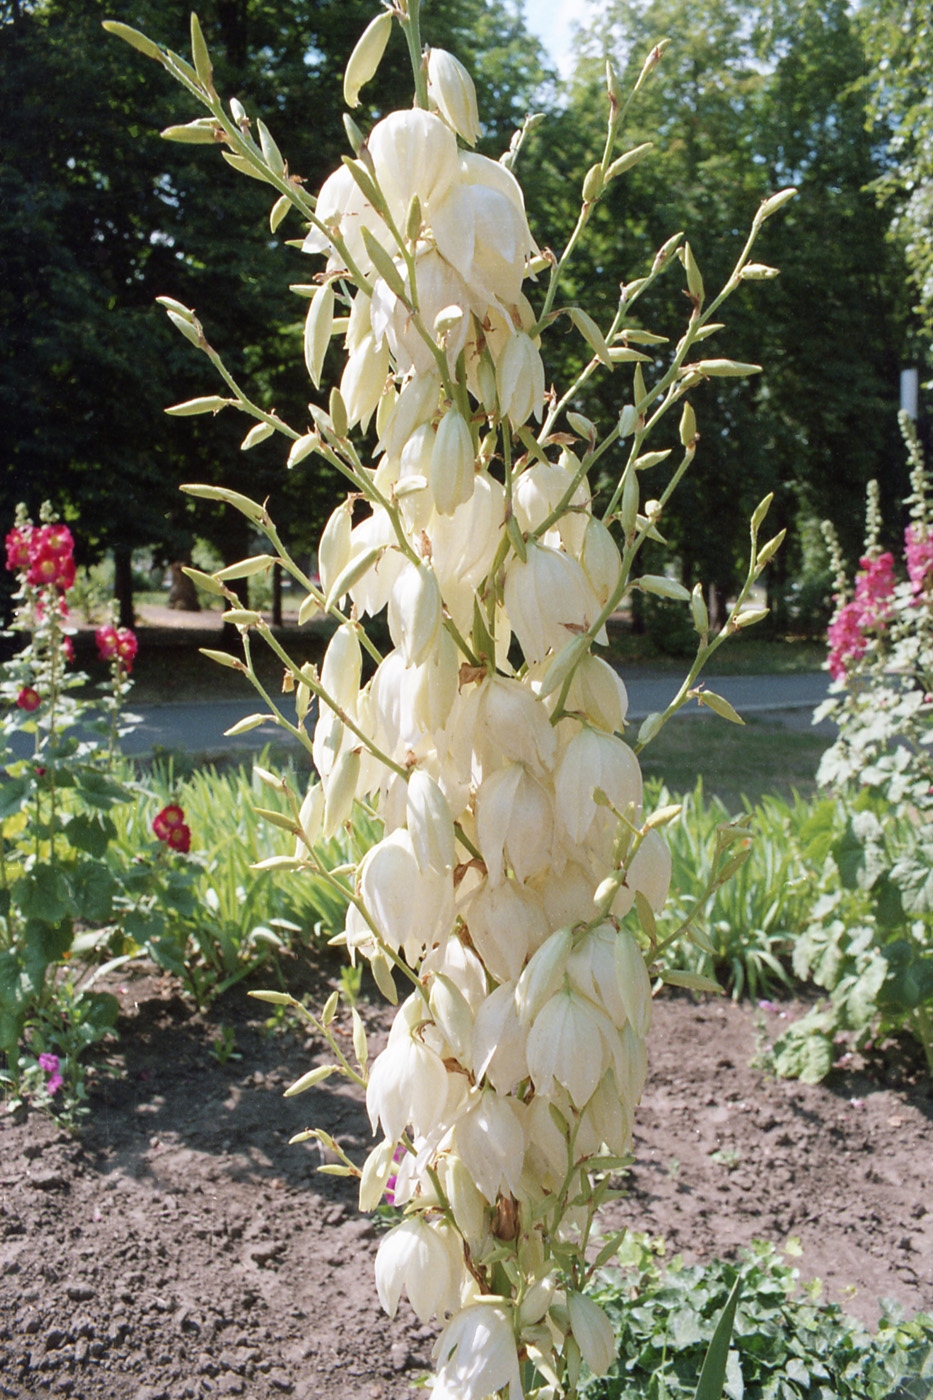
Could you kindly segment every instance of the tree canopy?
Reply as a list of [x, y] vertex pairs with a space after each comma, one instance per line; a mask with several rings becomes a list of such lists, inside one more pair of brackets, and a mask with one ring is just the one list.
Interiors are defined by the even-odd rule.
[[[711, 383], [696, 396], [703, 440], [695, 474], [665, 525], [690, 584], [698, 577], [727, 592], [741, 567], [749, 508], [778, 480], [775, 523], [795, 527], [831, 511], [856, 549], [865, 480], [877, 475], [892, 502], [901, 493], [903, 466], [895, 419], [898, 377], [912, 326], [903, 247], [930, 323], [929, 248], [923, 222], [930, 107], [923, 6], [910, 4], [904, 49], [892, 0], [870, 0], [853, 16], [845, 0], [650, 0], [592, 4], [573, 79], [560, 97], [514, 0], [431, 0], [424, 15], [427, 39], [458, 54], [476, 74], [487, 154], [498, 156], [529, 109], [546, 108], [548, 122], [525, 145], [519, 169], [537, 241], [560, 249], [575, 220], [581, 176], [601, 149], [606, 110], [604, 67], [609, 56], [624, 88], [659, 38], [671, 39], [663, 61], [633, 109], [625, 144], [654, 141], [653, 152], [608, 190], [572, 269], [567, 293], [607, 316], [616, 303], [618, 275], [638, 277], [670, 234], [686, 230], [710, 295], [725, 281], [759, 201], [777, 188], [795, 183], [800, 195], [768, 228], [755, 256], [781, 267], [778, 280], [745, 287], [727, 303], [726, 330], [710, 351], [765, 365], [765, 376]], [[0, 105], [6, 141], [0, 155], [0, 418], [4, 519], [18, 499], [52, 498], [79, 526], [87, 552], [151, 546], [165, 559], [184, 555], [194, 535], [207, 537], [228, 560], [249, 547], [239, 517], [178, 495], [182, 480], [219, 482], [269, 500], [297, 548], [310, 547], [335, 497], [336, 483], [317, 456], [287, 473], [279, 439], [240, 450], [249, 422], [226, 409], [216, 419], [168, 418], [165, 406], [219, 390], [210, 368], [169, 325], [153, 301], [164, 294], [196, 309], [208, 336], [257, 400], [300, 427], [314, 392], [302, 369], [300, 334], [304, 305], [287, 287], [310, 279], [311, 267], [285, 243], [303, 232], [291, 215], [270, 234], [268, 189], [229, 170], [215, 150], [162, 142], [161, 129], [201, 114], [159, 67], [107, 36], [100, 21], [118, 19], [181, 51], [186, 47], [189, 5], [178, 0], [0, 0]], [[267, 123], [293, 171], [314, 191], [348, 148], [339, 97], [342, 70], [354, 42], [374, 13], [373, 0], [207, 0], [198, 10], [212, 49], [218, 89]], [[363, 129], [411, 95], [407, 56], [397, 34], [356, 118]], [[684, 322], [683, 271], [672, 267], [640, 311], [645, 326], [677, 338]], [[617, 413], [630, 371], [627, 365], [580, 394], [582, 412]], [[896, 228], [874, 192], [913, 171], [914, 187], [896, 206]], [[579, 339], [568, 336], [555, 378], [579, 357]], [[793, 570], [800, 556], [791, 546], [782, 567]]]

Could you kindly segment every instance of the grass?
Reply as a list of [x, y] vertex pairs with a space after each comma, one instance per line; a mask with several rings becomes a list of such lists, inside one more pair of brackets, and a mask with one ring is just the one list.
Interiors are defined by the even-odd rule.
[[674, 718], [640, 756], [644, 777], [662, 779], [671, 792], [692, 792], [699, 777], [708, 796], [717, 796], [732, 812], [741, 810], [743, 796], [755, 803], [768, 793], [790, 798], [795, 790], [805, 797], [816, 792], [815, 773], [828, 739], [809, 730], [809, 716], [801, 716], [800, 725], [785, 725], [768, 717], [750, 716], [742, 727], [709, 715], [692, 715]]
[[[799, 636], [757, 637], [752, 633], [740, 633], [723, 644], [707, 664], [710, 675], [756, 675], [797, 673], [822, 670], [826, 655], [825, 641]], [[658, 672], [684, 676], [693, 660], [694, 654], [687, 656], [671, 656], [658, 649], [647, 634], [636, 634], [620, 625], [610, 628], [610, 642], [607, 658], [615, 664], [626, 668], [642, 666]]]

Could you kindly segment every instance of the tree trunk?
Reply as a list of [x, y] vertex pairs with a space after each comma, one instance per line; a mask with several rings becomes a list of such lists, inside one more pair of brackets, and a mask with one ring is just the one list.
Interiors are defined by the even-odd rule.
[[272, 626], [281, 628], [283, 624], [282, 603], [282, 569], [281, 564], [275, 563], [272, 569]]
[[114, 566], [114, 596], [118, 605], [118, 626], [132, 628], [134, 625], [133, 587], [132, 576], [132, 555], [130, 550], [123, 547], [115, 547], [113, 552]]

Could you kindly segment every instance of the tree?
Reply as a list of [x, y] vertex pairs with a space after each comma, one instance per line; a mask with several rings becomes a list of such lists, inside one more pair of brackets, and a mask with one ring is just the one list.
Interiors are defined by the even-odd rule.
[[[760, 199], [785, 185], [797, 184], [800, 197], [765, 228], [754, 257], [782, 268], [777, 282], [745, 287], [726, 304], [726, 332], [709, 342], [711, 353], [766, 365], [763, 377], [712, 383], [697, 397], [701, 442], [694, 474], [664, 525], [690, 585], [701, 576], [720, 594], [732, 589], [743, 566], [748, 509], [779, 479], [769, 524], [794, 526], [843, 499], [843, 512], [860, 522], [865, 480], [878, 474], [896, 495], [903, 473], [895, 418], [898, 372], [906, 320], [900, 263], [866, 185], [884, 168], [885, 146], [865, 139], [863, 104], [851, 87], [865, 64], [858, 34], [844, 0], [820, 0], [802, 7], [783, 0], [753, 6], [746, 0], [659, 0], [647, 6], [614, 0], [584, 29], [576, 75], [558, 137], [534, 149], [549, 238], [558, 216], [566, 163], [578, 159], [581, 134], [595, 159], [605, 115], [604, 62], [611, 58], [625, 92], [658, 39], [671, 39], [662, 62], [634, 107], [624, 145], [655, 140], [654, 151], [611, 187], [593, 220], [593, 237], [574, 266], [578, 286], [588, 287], [613, 248], [628, 248], [628, 276], [642, 275], [664, 239], [685, 228], [709, 293], [726, 281]], [[683, 271], [674, 265], [639, 313], [641, 324], [677, 336], [684, 320]], [[617, 408], [623, 391], [618, 371], [581, 399], [581, 407]], [[715, 396], [716, 433], [704, 435], [704, 404]], [[795, 566], [793, 542], [783, 562]], [[665, 466], [651, 469], [663, 486]]]
[[857, 17], [870, 64], [866, 83], [870, 128], [881, 140], [888, 138], [891, 163], [875, 186], [885, 205], [893, 208], [892, 233], [902, 240], [918, 301], [916, 309], [921, 319], [928, 363], [933, 362], [933, 221], [933, 14], [925, 0], [873, 0], [859, 8]]
[[[0, 290], [0, 411], [3, 453], [3, 517], [9, 519], [15, 500], [51, 497], [79, 527], [88, 554], [114, 549], [126, 561], [134, 547], [151, 544], [166, 558], [179, 557], [197, 534], [209, 538], [227, 560], [249, 551], [248, 533], [240, 517], [178, 496], [180, 481], [217, 481], [269, 500], [275, 513], [294, 522], [293, 542], [308, 545], [335, 498], [336, 482], [318, 458], [287, 474], [281, 444], [269, 441], [244, 454], [239, 447], [250, 423], [229, 411], [210, 424], [164, 417], [163, 407], [219, 388], [210, 367], [176, 334], [152, 301], [163, 293], [199, 310], [208, 336], [257, 398], [300, 427], [307, 421], [308, 384], [301, 367], [300, 332], [304, 306], [287, 288], [318, 270], [283, 245], [302, 230], [289, 218], [273, 238], [268, 231], [269, 191], [226, 168], [218, 152], [164, 143], [157, 133], [196, 114], [161, 69], [102, 31], [104, 17], [127, 22], [176, 50], [185, 48], [189, 5], [181, 0], [4, 0], [0, 5], [0, 114], [6, 135], [0, 170], [0, 236], [5, 272]], [[373, 0], [206, 0], [199, 13], [210, 40], [218, 88], [267, 121], [294, 170], [315, 190], [348, 148], [341, 118], [340, 75], [353, 44], [373, 13]], [[522, 29], [515, 5], [504, 11], [481, 0], [437, 0], [432, 17], [432, 38], [462, 53], [478, 70], [487, 131], [498, 155], [542, 77], [537, 45]], [[407, 83], [404, 45], [389, 53], [374, 94], [389, 106]], [[361, 109], [363, 125], [380, 114], [372, 107]], [[270, 239], [279, 246], [273, 259], [263, 254]]]

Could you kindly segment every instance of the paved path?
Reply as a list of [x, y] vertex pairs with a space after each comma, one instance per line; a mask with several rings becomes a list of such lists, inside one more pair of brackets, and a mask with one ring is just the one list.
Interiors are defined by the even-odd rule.
[[[245, 696], [243, 700], [132, 706], [133, 711], [142, 717], [142, 723], [124, 740], [123, 749], [126, 754], [139, 755], [151, 752], [154, 747], [177, 748], [201, 754], [219, 753], [235, 749], [255, 752], [271, 741], [288, 739], [272, 725], [265, 725], [233, 738], [224, 738], [224, 731], [257, 709], [255, 697]], [[793, 713], [802, 724], [808, 724], [810, 714], [826, 695], [830, 678], [823, 672], [769, 676], [705, 677], [706, 688], [724, 696], [744, 717], [774, 712]], [[664, 709], [678, 689], [676, 676], [644, 673], [626, 681], [630, 698], [629, 719], [638, 722], [651, 712]], [[697, 713], [692, 705], [687, 713]]]

